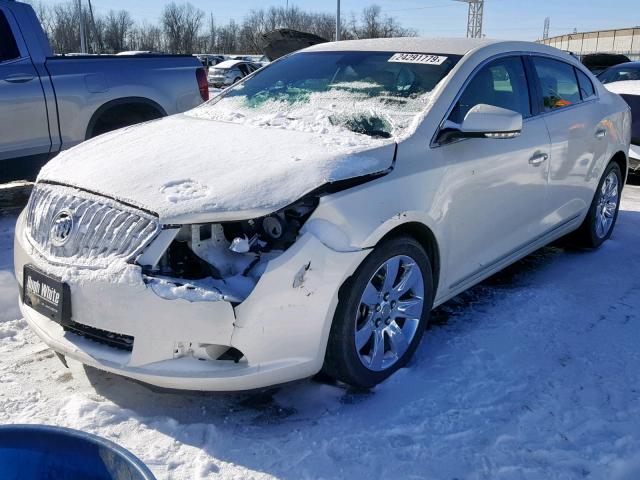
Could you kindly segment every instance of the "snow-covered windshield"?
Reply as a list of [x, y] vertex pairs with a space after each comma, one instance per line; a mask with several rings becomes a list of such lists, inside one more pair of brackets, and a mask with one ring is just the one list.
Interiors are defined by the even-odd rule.
[[373, 137], [386, 138], [399, 135], [412, 124], [414, 118], [428, 108], [430, 93], [458, 61], [461, 56], [388, 52], [303, 52], [286, 57], [262, 69], [245, 81], [231, 88], [206, 104], [188, 113], [193, 116], [231, 122], [323, 133], [333, 130], [337, 127]]

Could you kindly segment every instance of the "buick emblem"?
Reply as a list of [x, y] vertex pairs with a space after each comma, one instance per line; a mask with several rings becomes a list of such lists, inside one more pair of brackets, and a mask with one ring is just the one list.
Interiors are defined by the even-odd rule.
[[67, 242], [71, 235], [73, 230], [74, 222], [72, 213], [68, 210], [62, 210], [56, 214], [51, 224], [50, 237], [52, 244], [59, 247], [64, 245]]

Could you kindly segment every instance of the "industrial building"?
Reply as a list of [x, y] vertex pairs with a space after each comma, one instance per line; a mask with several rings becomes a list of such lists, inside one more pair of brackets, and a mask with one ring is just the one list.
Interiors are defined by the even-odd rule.
[[573, 33], [547, 38], [539, 41], [539, 42], [564, 50], [569, 51], [580, 56], [595, 53], [615, 53], [627, 55], [631, 60], [640, 60], [640, 27], [624, 29], [607, 30], [579, 33]]

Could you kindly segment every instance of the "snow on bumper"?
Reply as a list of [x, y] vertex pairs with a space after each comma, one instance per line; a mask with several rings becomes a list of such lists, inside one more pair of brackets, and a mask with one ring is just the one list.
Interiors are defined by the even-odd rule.
[[[165, 388], [230, 391], [257, 388], [307, 377], [320, 371], [340, 286], [366, 256], [369, 251], [337, 252], [324, 245], [312, 234], [306, 233], [281, 256], [271, 261], [253, 291], [245, 301], [234, 307], [226, 301], [189, 302], [183, 299], [168, 300], [160, 297], [141, 281], [132, 283], [111, 283], [107, 280], [70, 282], [73, 321], [83, 325], [134, 337], [133, 348], [130, 352], [92, 341], [63, 329], [60, 325], [25, 305], [20, 306], [25, 319], [44, 342], [57, 352], [91, 366]], [[22, 232], [22, 216], [18, 221], [14, 251], [16, 275], [21, 284], [23, 265], [30, 264], [43, 271], [48, 272], [48, 264], [31, 249]], [[242, 361], [220, 360], [193, 352], [218, 351], [233, 347], [244, 354]]]

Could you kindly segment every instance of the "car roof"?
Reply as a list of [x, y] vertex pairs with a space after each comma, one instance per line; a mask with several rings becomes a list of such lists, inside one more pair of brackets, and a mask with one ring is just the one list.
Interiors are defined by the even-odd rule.
[[385, 38], [358, 40], [349, 40], [337, 42], [331, 42], [321, 43], [307, 48], [302, 51], [314, 52], [325, 51], [373, 51], [423, 53], [445, 53], [455, 55], [464, 55], [472, 50], [480, 47], [503, 42], [507, 43], [508, 41], [483, 38], [478, 39], [466, 38], [435, 38], [413, 37], [403, 37], [399, 38]]
[[244, 64], [249, 63], [243, 60], [227, 60], [222, 62], [215, 65], [215, 68], [223, 68], [221, 69], [228, 68], [232, 68], [240, 64]]
[[612, 68], [610, 69], [619, 68], [623, 68], [631, 66], [631, 67], [635, 67], [640, 68], [640, 61], [632, 61], [630, 62], [626, 62], [615, 65], [609, 68]]

